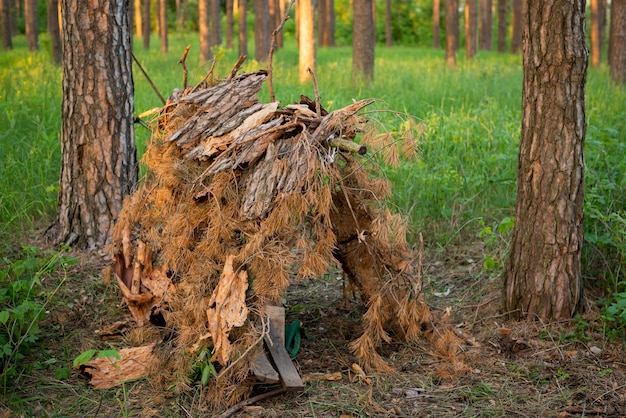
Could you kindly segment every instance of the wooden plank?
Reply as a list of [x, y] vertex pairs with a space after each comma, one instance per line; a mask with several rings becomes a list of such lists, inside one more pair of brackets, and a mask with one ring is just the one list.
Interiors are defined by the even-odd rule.
[[269, 324], [269, 333], [264, 338], [266, 346], [279, 373], [284, 387], [288, 390], [293, 391], [300, 391], [304, 389], [304, 384], [301, 378], [291, 360], [283, 344], [280, 343], [280, 337], [276, 325], [270, 319]]
[[255, 358], [252, 364], [252, 370], [256, 377], [258, 381], [263, 383], [270, 384], [277, 383], [281, 380], [279, 375], [270, 362], [265, 351], [263, 351]]

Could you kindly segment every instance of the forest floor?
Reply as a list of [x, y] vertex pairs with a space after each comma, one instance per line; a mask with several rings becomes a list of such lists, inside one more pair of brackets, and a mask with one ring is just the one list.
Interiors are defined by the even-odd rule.
[[[352, 310], [341, 309], [343, 281], [339, 274], [292, 284], [286, 297], [287, 324], [296, 319], [301, 320], [306, 336], [294, 361], [301, 375], [307, 380], [304, 391], [285, 393], [246, 407], [232, 416], [249, 417], [412, 417], [493, 416], [547, 417], [594, 416], [611, 417], [626, 416], [626, 360], [623, 341], [608, 341], [599, 319], [599, 309], [589, 302], [583, 316], [569, 323], [509, 322], [501, 311], [499, 277], [486, 274], [480, 263], [480, 249], [462, 248], [453, 251], [455, 258], [429, 254], [424, 265], [425, 292], [435, 320], [434, 333], [447, 310], [449, 323], [463, 339], [461, 351], [466, 366], [455, 372], [442, 372], [442, 361], [426, 341], [410, 344], [394, 343], [383, 347], [380, 352], [394, 369], [393, 374], [360, 376], [352, 367], [356, 360], [348, 349], [348, 343], [358, 336], [363, 307], [357, 302]], [[96, 331], [128, 316], [117, 285], [103, 280], [102, 270], [107, 264], [100, 255], [72, 254], [80, 260], [66, 275], [59, 297], [63, 302], [52, 306], [41, 325], [44, 347], [34, 355], [44, 366], [21, 375], [17, 387], [10, 388], [0, 409], [0, 417], [38, 416], [61, 417], [85, 416], [90, 417], [191, 417], [208, 416], [200, 388], [181, 394], [155, 392], [149, 380], [138, 380], [114, 389], [98, 390], [91, 387], [87, 379], [76, 371], [66, 380], [55, 379], [55, 367], [70, 362], [84, 350], [124, 346], [123, 336], [104, 341]], [[47, 286], [55, 287], [53, 278]]]

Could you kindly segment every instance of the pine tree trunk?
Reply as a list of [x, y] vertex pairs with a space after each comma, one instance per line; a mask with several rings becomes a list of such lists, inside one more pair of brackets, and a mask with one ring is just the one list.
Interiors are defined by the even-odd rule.
[[247, 30], [247, 0], [239, 0], [239, 32], [238, 36], [239, 42], [239, 56], [248, 56], [247, 37], [248, 39]]
[[151, 19], [150, 0], [142, 0], [142, 29], [143, 47], [145, 50], [149, 50], [150, 45], [151, 23], [150, 25]]
[[507, 23], [508, 6], [509, 0], [498, 0], [498, 28], [497, 51], [501, 53], [506, 52], [507, 48], [507, 35], [508, 21]]
[[386, 46], [391, 48], [392, 44], [392, 37], [391, 14], [391, 0], [386, 0], [385, 5], [385, 26], [386, 42]]
[[610, 75], [614, 82], [620, 84], [624, 84], [626, 79], [626, 0], [612, 0], [611, 4], [610, 15], [609, 56]]
[[233, 41], [234, 35], [234, 0], [226, 0], [226, 47], [228, 50], [232, 50], [234, 45]]
[[4, 50], [11, 50], [13, 47], [12, 43], [11, 20], [10, 5], [9, 0], [0, 0], [0, 9], [2, 24], [2, 46]]
[[222, 42], [222, 32], [220, 10], [220, 0], [210, 0], [211, 14], [210, 20], [211, 34], [211, 46], [220, 46]]
[[372, 12], [372, 4], [373, 0], [353, 0], [353, 52], [352, 75], [357, 84], [363, 83], [368, 84], [374, 79], [374, 63], [375, 33], [374, 20]]
[[134, 32], [137, 37], [141, 37], [143, 33], [142, 24], [142, 0], [133, 0], [134, 23]]
[[131, 65], [131, 39], [129, 25], [129, 0], [98, 0], [87, 2], [80, 0], [63, 0], [64, 17], [63, 22], [63, 91], [61, 148], [62, 158], [58, 212], [58, 218], [48, 231], [48, 238], [55, 242], [74, 242], [75, 247], [91, 249], [101, 248], [109, 243], [113, 225], [121, 209], [123, 198], [135, 189], [137, 178], [137, 160], [133, 129], [134, 89]]
[[39, 50], [38, 37], [37, 9], [37, 0], [24, 0], [24, 6], [25, 28], [26, 36], [29, 48], [29, 51], [35, 51]]
[[58, 0], [48, 0], [48, 9], [47, 18], [48, 32], [50, 36], [51, 42], [52, 52], [52, 56], [53, 62], [57, 65], [61, 64], [62, 55], [62, 51], [60, 34], [58, 16]]
[[556, 0], [527, 0], [523, 21], [524, 32], [523, 59], [523, 108], [522, 135], [519, 153], [517, 181], [516, 223], [513, 230], [510, 256], [504, 272], [504, 299], [506, 310], [515, 319], [554, 320], [571, 318], [581, 307], [582, 286], [581, 271], [581, 250], [583, 242], [583, 144], [586, 130], [585, 113], [585, 86], [588, 55], [585, 46], [585, 0], [576, 0], [567, 6]]
[[434, 0], [433, 3], [433, 48], [438, 49], [440, 48], [440, 0]]
[[255, 59], [259, 62], [266, 62], [269, 56], [270, 44], [270, 38], [271, 34], [270, 31], [269, 8], [269, 0], [254, 0], [255, 10], [254, 9], [255, 19]]
[[312, 0], [297, 0], [300, 1], [300, 11], [301, 15], [300, 22], [300, 37], [299, 60], [299, 79], [301, 84], [312, 79], [308, 71], [309, 67], [313, 71], [315, 71], [315, 45], [314, 22], [314, 9]]
[[161, 53], [164, 55], [168, 53], [168, 37], [167, 14], [167, 4], [166, 0], [157, 0], [160, 6], [159, 9], [159, 31], [161, 42]]
[[445, 12], [446, 34], [446, 63], [449, 68], [456, 68], [456, 53], [458, 42], [458, 0], [445, 0]]
[[210, 20], [210, 0], [199, 0], [198, 3], [199, 35], [200, 55], [202, 61], [208, 61], [211, 57]]
[[493, 24], [492, 13], [492, 0], [480, 0], [480, 45], [481, 49], [491, 51], [493, 48], [492, 25]]
[[466, 42], [466, 58], [470, 59], [474, 57], [476, 53], [477, 47], [478, 19], [478, 0], [466, 0], [465, 7], [465, 20]]
[[513, 0], [512, 28], [511, 53], [519, 53], [522, 43], [522, 24], [523, 4], [525, 0]]

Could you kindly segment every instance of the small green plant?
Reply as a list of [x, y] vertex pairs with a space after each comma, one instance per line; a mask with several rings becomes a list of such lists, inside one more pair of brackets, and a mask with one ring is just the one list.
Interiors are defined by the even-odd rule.
[[211, 353], [209, 349], [203, 349], [198, 357], [194, 366], [194, 372], [192, 378], [196, 381], [200, 381], [202, 386], [206, 386], [211, 378], [217, 376], [217, 372], [214, 365], [210, 360], [211, 356]]
[[63, 281], [58, 284], [52, 295], [46, 295], [41, 288], [42, 280], [58, 268], [63, 268], [74, 263], [75, 259], [66, 256], [61, 252], [49, 251], [41, 255], [38, 248], [25, 246], [18, 260], [13, 261], [3, 257], [0, 267], [0, 383], [5, 389], [9, 381], [13, 383], [26, 365], [23, 362], [25, 355], [38, 339], [41, 333], [39, 324], [45, 315], [45, 308], [53, 294], [62, 285]]
[[493, 226], [486, 225], [483, 219], [478, 220], [480, 229], [478, 236], [484, 243], [486, 251], [484, 255], [483, 267], [488, 271], [500, 270], [503, 266], [504, 259], [508, 253], [508, 235], [514, 226], [515, 220], [513, 217], [506, 217]]
[[560, 337], [563, 340], [575, 341], [584, 343], [591, 340], [591, 337], [589, 336], [587, 331], [590, 327], [590, 323], [582, 318], [580, 314], [576, 314], [574, 318], [572, 319], [572, 323], [576, 326], [575, 330]]

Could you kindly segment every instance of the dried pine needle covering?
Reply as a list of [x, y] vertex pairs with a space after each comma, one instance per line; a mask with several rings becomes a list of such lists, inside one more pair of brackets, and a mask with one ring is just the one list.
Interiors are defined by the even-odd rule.
[[394, 339], [417, 340], [430, 325], [430, 312], [421, 295], [422, 284], [416, 254], [406, 243], [406, 222], [383, 205], [390, 192], [389, 182], [373, 175], [375, 164], [361, 156], [365, 147], [352, 141], [360, 134], [372, 140], [378, 137], [360, 111], [373, 102], [364, 99], [329, 114], [304, 96], [300, 103], [280, 107], [278, 103], [260, 103], [258, 95], [267, 75], [261, 71], [222, 80], [207, 88], [173, 93], [155, 121], [153, 137], [144, 157], [149, 173], [137, 191], [127, 198], [115, 227], [111, 250], [114, 256], [114, 269], [126, 303], [137, 324], [151, 327], [154, 323], [163, 329], [161, 341], [155, 349], [161, 362], [154, 380], [185, 389], [199, 356], [209, 354], [218, 374], [208, 385], [215, 406], [232, 404], [248, 393], [250, 384], [250, 362], [262, 347], [264, 306], [281, 302], [291, 281], [304, 277], [319, 277], [336, 266], [342, 267], [352, 287], [359, 291], [368, 308], [363, 318], [363, 333], [350, 347], [366, 370], [390, 370], [375, 348]]

